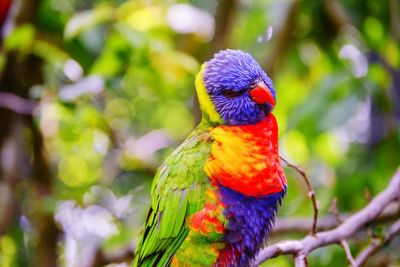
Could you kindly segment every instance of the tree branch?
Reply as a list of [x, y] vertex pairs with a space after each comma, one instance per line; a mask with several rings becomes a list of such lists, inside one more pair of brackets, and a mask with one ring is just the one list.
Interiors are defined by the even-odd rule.
[[23, 98], [11, 93], [5, 92], [0, 92], [0, 108], [5, 108], [10, 110], [18, 114], [23, 115], [33, 115], [34, 113], [35, 108], [37, 107], [37, 103], [31, 100]]
[[356, 267], [358, 266], [354, 259], [352, 255], [348, 244], [346, 240], [341, 240], [341, 242], [340, 243], [344, 250], [346, 255], [347, 259], [351, 265], [352, 267]]
[[389, 5], [390, 3], [390, 9], [389, 7], [390, 13], [390, 25], [391, 35], [392, 35], [394, 39], [398, 41], [400, 38], [400, 16], [398, 11], [400, 10], [400, 5], [399, 0], [390, 0]]
[[[296, 218], [277, 218], [272, 234], [276, 235], [284, 233], [303, 233], [307, 234], [313, 223], [313, 219], [308, 218], [304, 217], [298, 217]], [[393, 202], [386, 206], [380, 215], [374, 219], [371, 223], [379, 223], [392, 221], [400, 216], [400, 202], [396, 201], [398, 202]], [[317, 231], [324, 231], [332, 229], [340, 225], [335, 216], [336, 215], [328, 215], [318, 219], [317, 227]], [[354, 214], [341, 214], [341, 219], [345, 220]]]
[[276, 37], [276, 40], [272, 51], [267, 59], [263, 64], [263, 68], [270, 77], [274, 76], [283, 59], [285, 54], [293, 43], [295, 29], [297, 26], [297, 19], [300, 7], [300, 0], [292, 0], [288, 8], [286, 16], [282, 24], [282, 26]]
[[400, 219], [399, 219], [392, 225], [388, 232], [383, 240], [379, 241], [378, 239], [374, 239], [369, 246], [362, 251], [358, 256], [355, 261], [357, 265], [357, 266], [361, 266], [365, 264], [368, 258], [372, 257], [375, 254], [379, 251], [379, 249], [388, 244], [392, 241], [394, 237], [400, 233]]
[[316, 233], [318, 217], [318, 205], [316, 200], [315, 193], [309, 180], [304, 170], [302, 169], [298, 166], [287, 161], [287, 160], [280, 156], [280, 158], [287, 166], [296, 170], [303, 178], [306, 183], [308, 190], [308, 196], [311, 198], [313, 207], [314, 213], [313, 221], [311, 229], [311, 234], [313, 235]]
[[[35, 122], [33, 117], [35, 102], [28, 99], [29, 91], [33, 85], [44, 83], [43, 67], [43, 59], [32, 53], [26, 53], [22, 58], [19, 50], [7, 50], [5, 56], [5, 61], [0, 73], [0, 107], [0, 119], [2, 123], [0, 134], [0, 152], [4, 152], [6, 139], [9, 138], [21, 143], [21, 147], [12, 151], [22, 158], [28, 158], [17, 165], [18, 169], [27, 169], [24, 173], [16, 171], [12, 178], [14, 184], [11, 188], [16, 207], [21, 207], [22, 213], [26, 215], [33, 228], [30, 235], [29, 250], [33, 251], [28, 257], [34, 266], [56, 266], [58, 257], [57, 252], [57, 244], [59, 233], [52, 214], [46, 209], [36, 208], [42, 206], [42, 202], [52, 195], [53, 185], [53, 179], [50, 166], [47, 158], [43, 141], [43, 137]], [[12, 18], [13, 24], [17, 26], [27, 23], [36, 26], [36, 17], [42, 0], [19, 0], [12, 3], [16, 8]], [[29, 139], [24, 136], [10, 135], [15, 131], [17, 125], [24, 131], [29, 131]], [[19, 215], [15, 207], [8, 216], [13, 218], [14, 224], [18, 226]], [[4, 179], [8, 179], [3, 166], [0, 166], [0, 184]], [[2, 223], [1, 227], [3, 232], [9, 231], [9, 224]], [[19, 190], [24, 194], [24, 203], [20, 203]]]
[[215, 18], [216, 23], [214, 37], [210, 45], [210, 53], [211, 55], [221, 49], [225, 49], [227, 45], [227, 42], [234, 24], [234, 21], [236, 17], [238, 8], [239, 2], [238, 0], [219, 0], [218, 3]]
[[400, 168], [399, 168], [386, 189], [374, 198], [365, 208], [346, 219], [343, 224], [340, 225], [334, 229], [307, 236], [301, 240], [293, 240], [280, 242], [271, 246], [264, 248], [253, 262], [252, 266], [257, 266], [269, 259], [281, 255], [295, 255], [297, 264], [297, 258], [305, 258], [308, 254], [317, 249], [332, 244], [337, 244], [349, 237], [353, 235], [358, 231], [362, 229], [367, 225], [374, 221], [382, 212], [387, 205], [400, 198]]

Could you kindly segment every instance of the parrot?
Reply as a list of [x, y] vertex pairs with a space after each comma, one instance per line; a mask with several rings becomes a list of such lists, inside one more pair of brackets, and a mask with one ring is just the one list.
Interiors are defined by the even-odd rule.
[[187, 266], [194, 267], [219, 266], [224, 267], [249, 266], [265, 243], [268, 235], [273, 226], [277, 210], [286, 194], [287, 182], [281, 163], [278, 148], [278, 128], [277, 121], [272, 111], [276, 103], [276, 94], [272, 81], [250, 54], [241, 50], [226, 49], [215, 53], [211, 59], [203, 64], [195, 78], [195, 86], [202, 116], [202, 120], [186, 139], [165, 161], [157, 170], [151, 188], [151, 206], [142, 232], [136, 247], [132, 266]]

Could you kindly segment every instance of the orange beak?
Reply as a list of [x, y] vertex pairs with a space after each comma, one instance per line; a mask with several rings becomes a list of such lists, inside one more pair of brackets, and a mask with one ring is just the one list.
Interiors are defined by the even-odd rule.
[[276, 105], [275, 104], [275, 99], [271, 91], [265, 83], [261, 81], [262, 82], [259, 82], [255, 88], [250, 90], [250, 95], [254, 102], [255, 102], [258, 104], [264, 104], [268, 103], [272, 106]]

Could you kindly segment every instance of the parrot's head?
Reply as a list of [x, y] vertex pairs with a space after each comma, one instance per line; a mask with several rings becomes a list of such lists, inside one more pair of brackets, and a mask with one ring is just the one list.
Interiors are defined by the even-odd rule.
[[234, 125], [239, 125], [254, 124], [263, 120], [271, 111], [275, 104], [275, 91], [271, 80], [265, 73], [260, 66], [251, 55], [239, 50], [228, 50], [217, 52], [210, 61], [204, 63], [199, 73], [196, 77], [196, 87], [201, 109], [203, 113], [203, 118], [217, 124]]

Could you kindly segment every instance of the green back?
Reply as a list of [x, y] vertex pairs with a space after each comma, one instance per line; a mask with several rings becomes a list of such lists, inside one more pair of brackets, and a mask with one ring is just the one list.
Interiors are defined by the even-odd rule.
[[185, 141], [182, 145], [177, 148], [172, 155], [167, 158], [156, 174], [151, 188], [152, 201], [143, 232], [136, 249], [133, 266], [167, 266], [175, 253], [188, 234], [188, 228], [185, 224], [185, 218], [198, 211], [202, 208], [204, 201], [204, 192], [208, 184], [209, 180], [204, 170], [205, 161], [209, 158], [211, 149], [211, 136], [208, 129], [210, 126], [203, 122], [199, 125]]

